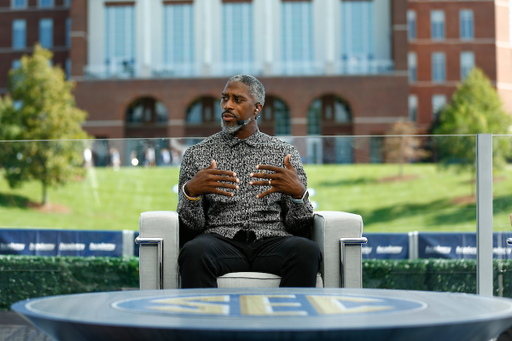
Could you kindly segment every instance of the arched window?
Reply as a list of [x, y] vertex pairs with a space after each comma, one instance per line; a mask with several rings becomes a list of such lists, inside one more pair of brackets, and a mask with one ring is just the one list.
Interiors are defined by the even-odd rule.
[[289, 109], [285, 102], [275, 97], [271, 96], [266, 96], [265, 100], [265, 104], [258, 123], [259, 126], [262, 131], [270, 135], [285, 136], [291, 135], [290, 116]]
[[148, 125], [162, 123], [166, 123], [168, 119], [168, 113], [167, 109], [164, 104], [150, 97], [144, 97], [136, 100], [131, 103], [128, 108], [126, 112], [126, 121], [127, 125]]
[[326, 126], [331, 126], [351, 124], [352, 120], [352, 117], [349, 105], [346, 101], [335, 95], [325, 95], [313, 101], [308, 111], [308, 135], [320, 135], [323, 133], [322, 128], [322, 123]]
[[220, 124], [221, 115], [221, 111], [220, 104], [219, 100], [212, 97], [205, 96], [200, 98], [195, 101], [188, 107], [186, 115], [186, 121], [187, 125], [200, 125], [204, 123], [209, 123], [214, 122]]
[[321, 133], [321, 115], [322, 103], [320, 99], [316, 99], [311, 105], [308, 111], [308, 135], [320, 135]]

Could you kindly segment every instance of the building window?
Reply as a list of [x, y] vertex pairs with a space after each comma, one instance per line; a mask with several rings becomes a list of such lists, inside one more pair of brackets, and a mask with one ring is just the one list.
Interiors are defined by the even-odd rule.
[[11, 8], [15, 9], [19, 9], [26, 8], [27, 6], [27, 0], [11, 0]]
[[50, 8], [54, 6], [54, 1], [52, 0], [39, 0], [39, 7], [42, 8]]
[[461, 80], [463, 81], [475, 66], [475, 60], [474, 53], [472, 52], [461, 52], [460, 57], [460, 62]]
[[374, 35], [373, 2], [367, 1], [342, 1], [342, 40], [342, 58], [346, 68], [345, 73], [364, 73], [369, 71], [370, 62], [374, 60]]
[[193, 66], [194, 62], [194, 32], [193, 9], [192, 4], [170, 4], [164, 6], [164, 32], [163, 36], [164, 42], [163, 54], [164, 68], [164, 72], [176, 75], [188, 76], [192, 75], [194, 70]]
[[313, 49], [312, 28], [312, 6], [310, 1], [291, 1], [282, 3], [282, 34], [283, 48], [282, 55], [283, 61], [282, 65], [284, 74], [306, 74], [312, 72]]
[[445, 82], [446, 78], [446, 69], [445, 54], [441, 52], [435, 52], [433, 53], [432, 54], [432, 81], [438, 83]]
[[409, 119], [412, 122], [416, 122], [417, 120], [418, 103], [418, 99], [417, 95], [409, 95], [408, 99]]
[[42, 47], [47, 48], [52, 48], [53, 46], [53, 19], [41, 19], [39, 22], [39, 41]]
[[200, 125], [206, 123], [214, 123], [215, 125], [220, 124], [221, 120], [221, 108], [219, 104], [219, 100], [212, 97], [205, 96], [195, 101], [188, 107], [186, 115], [186, 125]]
[[66, 21], [66, 37], [65, 35], [66, 42], [66, 46], [69, 47], [71, 46], [71, 18], [67, 18]]
[[512, 25], [509, 23], [512, 23], [512, 0], [509, 0], [508, 3], [508, 8], [509, 30], [509, 40], [512, 44]]
[[324, 123], [328, 126], [333, 125], [346, 125], [352, 122], [351, 110], [349, 104], [341, 98], [335, 95], [325, 95], [320, 98], [316, 99], [311, 105], [308, 111], [308, 135], [322, 135], [322, 128], [321, 124]]
[[66, 79], [69, 79], [71, 76], [71, 59], [69, 58], [67, 58], [65, 63], [65, 67]]
[[431, 39], [436, 40], [441, 40], [445, 38], [445, 16], [444, 11], [438, 10], [434, 10], [430, 12], [431, 24]]
[[473, 19], [473, 11], [471, 10], [460, 10], [459, 14], [460, 26], [460, 38], [464, 40], [470, 40], [474, 38], [474, 34], [473, 30], [474, 26]]
[[370, 137], [370, 163], [382, 163], [384, 158], [384, 138], [382, 137]]
[[433, 120], [437, 120], [436, 119], [439, 113], [444, 107], [446, 104], [446, 96], [442, 94], [436, 94], [432, 96], [432, 108]]
[[13, 49], [24, 49], [26, 46], [26, 21], [24, 20], [14, 20], [12, 26], [12, 45]]
[[409, 75], [409, 79], [410, 83], [413, 83], [417, 81], [417, 57], [415, 52], [409, 52], [408, 55], [408, 61]]
[[282, 136], [287, 136], [291, 135], [290, 114], [287, 104], [281, 100], [271, 95], [266, 97], [265, 104], [261, 113], [258, 118], [259, 123], [258, 124], [262, 132], [273, 135]]
[[407, 13], [407, 20], [408, 32], [408, 36], [409, 40], [413, 40], [416, 39], [416, 12], [413, 10], [408, 10]]
[[107, 74], [125, 77], [134, 77], [135, 56], [134, 52], [135, 48], [135, 13], [134, 6], [122, 5], [118, 6], [106, 6], [106, 58]]
[[15, 70], [21, 67], [21, 61], [20, 59], [16, 59], [12, 61], [12, 69]]
[[316, 99], [311, 105], [308, 111], [308, 135], [321, 135], [321, 119], [322, 103], [321, 99]]
[[236, 3], [223, 3], [222, 6], [223, 15], [222, 26], [223, 49], [222, 49], [225, 72], [230, 73], [240, 73], [251, 72], [252, 69], [254, 49], [253, 38], [253, 26], [252, 3], [248, 2], [238, 2]]
[[148, 97], [144, 97], [138, 99], [131, 103], [127, 110], [126, 115], [126, 123], [130, 125], [138, 125], [143, 124], [150, 125], [159, 123], [163, 123], [167, 122], [168, 118], [168, 113], [167, 109], [163, 103], [152, 98]]

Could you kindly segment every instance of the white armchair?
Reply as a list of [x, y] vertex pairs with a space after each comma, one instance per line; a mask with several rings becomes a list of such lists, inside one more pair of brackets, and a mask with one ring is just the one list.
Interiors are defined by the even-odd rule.
[[[362, 237], [363, 225], [362, 217], [358, 215], [344, 212], [326, 211], [320, 211], [315, 213], [312, 239], [317, 242], [323, 255], [323, 260], [317, 282], [317, 287], [339, 287], [362, 288], [362, 262], [361, 245], [367, 242], [366, 238]], [[152, 211], [142, 213], [139, 220], [139, 235], [135, 241], [140, 245], [139, 254], [139, 265], [140, 289], [168, 289], [179, 288], [178, 256], [179, 252], [179, 224], [178, 213], [171, 211]], [[280, 277], [272, 274], [251, 272], [245, 273], [230, 273], [218, 278], [218, 287], [279, 287]]]

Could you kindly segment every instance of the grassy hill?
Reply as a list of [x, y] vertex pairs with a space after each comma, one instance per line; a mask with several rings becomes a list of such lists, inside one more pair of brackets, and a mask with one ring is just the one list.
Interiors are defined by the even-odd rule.
[[[476, 207], [468, 197], [471, 193], [470, 173], [459, 174], [451, 171], [440, 171], [435, 165], [427, 164], [406, 165], [404, 178], [397, 179], [398, 166], [391, 164], [357, 164], [353, 165], [309, 165], [305, 166], [310, 186], [317, 193], [310, 199], [318, 203], [318, 210], [339, 210], [361, 214], [364, 220], [366, 232], [452, 231], [476, 232]], [[178, 180], [179, 168], [173, 167], [162, 168], [126, 167], [116, 171], [110, 168], [91, 168], [84, 180], [78, 180], [63, 187], [49, 190], [50, 207], [39, 207], [42, 186], [38, 183], [29, 183], [18, 189], [12, 191], [0, 176], [0, 227], [49, 228], [105, 230], [138, 229], [138, 219], [140, 212], [150, 210], [176, 210], [177, 194], [172, 190]], [[508, 180], [512, 167], [496, 175], [494, 186], [494, 230], [511, 230], [508, 215], [512, 212], [512, 182]]]

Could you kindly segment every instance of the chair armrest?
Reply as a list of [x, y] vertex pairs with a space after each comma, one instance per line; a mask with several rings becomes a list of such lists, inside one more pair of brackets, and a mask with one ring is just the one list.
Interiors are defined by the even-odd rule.
[[342, 269], [343, 271], [343, 282], [346, 287], [362, 287], [362, 262], [361, 245], [346, 245], [343, 260], [340, 250], [340, 239], [345, 238], [362, 238], [363, 226], [362, 216], [350, 213], [333, 211], [319, 211], [315, 213], [312, 239], [316, 241], [320, 247], [323, 255], [323, 262], [321, 267], [321, 271], [324, 283], [324, 287], [340, 287], [342, 284]]
[[[139, 253], [139, 270], [140, 290], [153, 289], [163, 289], [178, 288], [178, 268], [177, 261], [179, 250], [179, 226], [178, 213], [171, 211], [151, 211], [142, 213], [139, 220], [139, 233], [138, 242], [140, 246]], [[161, 255], [158, 254], [160, 249]], [[161, 242], [157, 242], [160, 238]], [[163, 287], [159, 284], [162, 283]]]

